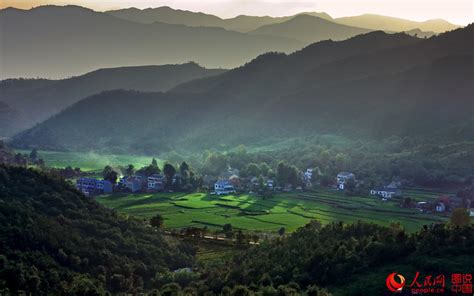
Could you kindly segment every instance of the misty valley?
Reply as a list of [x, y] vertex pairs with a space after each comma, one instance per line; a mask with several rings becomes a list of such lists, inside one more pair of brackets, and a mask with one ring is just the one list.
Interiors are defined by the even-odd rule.
[[100, 11], [77, 5], [46, 5], [25, 9], [6, 7], [0, 10], [0, 250], [0, 295], [27, 295], [290, 296], [394, 295], [471, 295], [474, 254], [474, 24], [456, 25], [442, 19], [419, 21], [373, 14], [335, 17], [330, 13], [302, 11], [288, 16], [262, 16], [240, 15], [230, 18], [168, 7], [139, 9], [134, 7]]

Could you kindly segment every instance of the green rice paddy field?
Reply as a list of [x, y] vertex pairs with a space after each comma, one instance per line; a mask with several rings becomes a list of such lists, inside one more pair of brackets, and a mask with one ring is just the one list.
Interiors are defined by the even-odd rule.
[[391, 222], [400, 222], [408, 232], [417, 231], [425, 224], [443, 222], [446, 218], [420, 213], [414, 209], [403, 209], [398, 206], [398, 202], [385, 202], [373, 197], [350, 197], [336, 191], [327, 190], [319, 191], [277, 194], [272, 198], [263, 199], [257, 196], [247, 194], [219, 196], [202, 193], [187, 194], [183, 193], [129, 194], [116, 194], [98, 197], [97, 201], [106, 206], [131, 215], [149, 218], [159, 212], [165, 219], [165, 227], [170, 229], [190, 226], [216, 228], [221, 229], [224, 224], [229, 223], [235, 228], [257, 231], [275, 231], [283, 227], [289, 232], [293, 231], [314, 219], [324, 223], [329, 223], [335, 221], [354, 222], [358, 220], [380, 224], [387, 225]]
[[[398, 202], [382, 202], [378, 198], [368, 197], [349, 197], [337, 191], [321, 190], [322, 191], [278, 194], [273, 198], [265, 200], [257, 196], [245, 194], [240, 195], [218, 196], [199, 193], [192, 194], [178, 193], [134, 194], [117, 194], [96, 198], [104, 205], [135, 216], [150, 217], [158, 213], [164, 216], [166, 228], [180, 228], [190, 226], [220, 228], [226, 223], [230, 223], [236, 228], [258, 231], [275, 231], [284, 226], [287, 231], [293, 231], [302, 226], [312, 219], [316, 219], [324, 223], [335, 221], [353, 222], [360, 220], [386, 225], [390, 223], [399, 221], [409, 231], [416, 231], [424, 224], [443, 221], [443, 217], [421, 214], [413, 209], [402, 209], [398, 207]], [[100, 154], [92, 152], [73, 152], [39, 151], [40, 157], [44, 159], [47, 166], [61, 168], [68, 166], [79, 167], [84, 171], [98, 174], [106, 165], [117, 166], [125, 166], [132, 163], [137, 169], [151, 163], [151, 156]], [[403, 191], [405, 196], [409, 196], [419, 201], [436, 199], [440, 193], [425, 189], [410, 189]], [[21, 153], [31, 153], [26, 150], [17, 150]], [[157, 160], [162, 167], [162, 162]]]

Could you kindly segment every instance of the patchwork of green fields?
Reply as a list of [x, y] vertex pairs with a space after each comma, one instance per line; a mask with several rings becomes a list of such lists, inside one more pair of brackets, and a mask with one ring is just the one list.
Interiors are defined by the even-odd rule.
[[397, 202], [385, 202], [373, 197], [349, 197], [339, 192], [326, 190], [328, 191], [289, 193], [282, 193], [266, 199], [254, 195], [242, 194], [238, 195], [218, 196], [201, 193], [186, 194], [182, 193], [132, 194], [116, 194], [98, 197], [97, 202], [122, 212], [137, 216], [150, 217], [158, 213], [165, 217], [165, 228], [180, 228], [190, 226], [216, 228], [220, 228], [227, 223], [231, 223], [234, 228], [259, 231], [275, 231], [282, 227], [289, 231], [293, 231], [315, 218], [324, 224], [334, 221], [354, 222], [359, 220], [387, 225], [391, 222], [399, 222], [409, 231], [419, 230], [422, 225], [444, 221], [445, 218], [420, 213], [413, 209], [403, 209], [399, 207]]
[[433, 201], [437, 199], [441, 195], [455, 195], [455, 192], [441, 192], [438, 190], [432, 190], [425, 188], [411, 188], [407, 189], [403, 189], [403, 195], [406, 197], [410, 197], [415, 200], [418, 201]]
[[[50, 167], [63, 168], [67, 166], [78, 167], [83, 171], [89, 172], [100, 171], [107, 165], [114, 166], [126, 166], [129, 164], [133, 164], [136, 169], [151, 164], [152, 156], [121, 155], [111, 154], [98, 154], [94, 152], [71, 152], [49, 151], [39, 151], [40, 157], [44, 160], [46, 165]], [[19, 153], [28, 154], [32, 151], [26, 150], [15, 150]], [[159, 165], [162, 165], [158, 159]]]

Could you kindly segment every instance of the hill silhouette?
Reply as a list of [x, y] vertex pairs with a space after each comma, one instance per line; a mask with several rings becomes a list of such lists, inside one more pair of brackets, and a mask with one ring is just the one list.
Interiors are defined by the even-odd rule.
[[[233, 18], [225, 19], [209, 14], [176, 9], [165, 6], [161, 7], [144, 9], [130, 8], [107, 11], [107, 13], [120, 18], [138, 23], [149, 24], [156, 22], [172, 24], [178, 24], [196, 27], [220, 27], [227, 30], [236, 31], [244, 33], [254, 30], [262, 26], [272, 24], [284, 22], [294, 17], [292, 16], [281, 17], [255, 16], [240, 15]], [[332, 19], [327, 13], [314, 13], [303, 13], [310, 15], [319, 17], [330, 20]]]
[[440, 33], [461, 27], [440, 19], [436, 19], [419, 22], [405, 19], [386, 16], [381, 15], [367, 14], [356, 16], [336, 18], [332, 18], [329, 14], [322, 12], [303, 12], [295, 15], [280, 17], [240, 15], [236, 17], [227, 19], [223, 19], [214, 15], [197, 12], [185, 11], [164, 6], [162, 7], [144, 9], [130, 8], [107, 11], [107, 13], [123, 19], [139, 23], [148, 24], [156, 22], [160, 22], [172, 24], [180, 24], [190, 26], [219, 27], [234, 31], [247, 32], [255, 30], [263, 26], [282, 23], [300, 15], [306, 15], [318, 17], [335, 23], [362, 28], [369, 30], [382, 30], [390, 32], [406, 32], [417, 29], [422, 31]]
[[431, 31], [439, 33], [452, 30], [460, 27], [460, 26], [452, 24], [447, 21], [440, 19], [429, 20], [421, 22], [413, 21], [400, 18], [379, 15], [371, 14], [364, 14], [357, 16], [343, 17], [335, 19], [335, 22], [342, 24], [375, 30], [382, 30], [398, 32], [407, 31], [418, 29], [424, 31]]
[[[243, 66], [217, 76], [197, 80], [178, 86], [166, 93], [143, 93], [119, 91], [103, 93], [83, 100], [56, 116], [14, 138], [13, 143], [19, 147], [36, 147], [54, 149], [100, 149], [147, 153], [177, 149], [190, 150], [214, 148], [221, 144], [230, 145], [244, 144], [255, 145], [264, 140], [329, 133], [343, 135], [350, 138], [385, 138], [395, 135], [401, 137], [427, 137], [441, 141], [462, 141], [473, 137], [472, 113], [473, 43], [473, 25], [424, 40], [417, 39], [404, 34], [370, 33], [339, 42], [322, 41], [290, 55], [272, 53], [263, 55]], [[127, 118], [126, 122], [119, 118]]]
[[305, 15], [302, 14], [294, 17], [287, 21], [282, 23], [266, 25], [248, 33], [253, 34], [259, 34], [292, 38], [310, 43], [328, 39], [337, 40], [343, 40], [354, 36], [360, 34], [369, 32], [370, 30], [338, 24], [315, 16]]
[[[28, 128], [39, 122], [44, 120], [83, 98], [106, 90], [119, 89], [130, 89], [144, 91], [165, 91], [181, 83], [195, 79], [219, 74], [226, 71], [217, 69], [206, 69], [194, 63], [189, 63], [180, 65], [146, 66], [128, 67], [101, 69], [79, 76], [67, 79], [59, 80], [31, 79], [8, 79], [0, 82], [0, 91], [1, 97], [12, 109], [16, 110], [15, 117], [0, 116], [4, 120], [9, 124], [5, 125], [0, 126], [0, 136], [8, 136], [23, 129]], [[0, 108], [0, 112], [5, 113], [5, 108]], [[8, 111], [9, 115], [14, 111]]]
[[220, 28], [202, 27], [194, 27], [161, 23], [141, 24], [125, 20], [103, 13], [76, 6], [41, 6], [30, 10], [6, 9], [0, 11], [0, 26], [2, 30], [2, 69], [0, 78], [31, 77], [54, 78], [63, 78], [88, 72], [100, 68], [123, 66], [148, 65], [182, 63], [192, 60], [208, 68], [228, 68], [237, 66], [262, 53], [273, 50], [287, 52], [291, 52], [304, 46], [301, 42], [273, 36], [253, 36]]

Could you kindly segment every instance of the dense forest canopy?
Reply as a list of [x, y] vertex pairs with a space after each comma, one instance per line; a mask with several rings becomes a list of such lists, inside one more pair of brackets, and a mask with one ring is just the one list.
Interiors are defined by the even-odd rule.
[[8, 79], [0, 81], [0, 109], [0, 122], [5, 121], [9, 125], [0, 125], [0, 137], [11, 136], [40, 122], [58, 113], [73, 104], [88, 96], [108, 90], [119, 89], [138, 90], [146, 92], [154, 91], [155, 92], [166, 91], [184, 82], [226, 72], [219, 69], [206, 69], [194, 63], [172, 65], [124, 67], [101, 69], [78, 76], [59, 80], [39, 79]]
[[192, 262], [192, 250], [178, 242], [166, 240], [160, 233], [147, 226], [140, 220], [122, 216], [114, 211], [103, 208], [94, 201], [86, 198], [68, 183], [51, 177], [31, 169], [1, 165], [0, 173], [0, 291], [15, 293], [21, 290], [35, 294], [65, 294], [99, 295], [106, 291], [135, 293], [152, 290], [159, 287], [153, 280], [157, 273], [190, 266]]
[[[377, 295], [385, 292], [384, 280], [387, 274], [395, 271], [412, 276], [416, 271], [426, 274], [468, 273], [473, 269], [474, 231], [471, 225], [439, 224], [426, 226], [416, 233], [408, 234], [399, 224], [393, 223], [389, 228], [362, 222], [351, 224], [334, 223], [323, 226], [315, 220], [289, 235], [279, 230], [279, 236], [264, 240], [253, 246], [240, 242], [238, 238], [243, 233], [236, 231], [237, 243], [228, 259], [217, 262], [194, 261], [195, 249], [188, 242], [163, 237], [158, 230], [140, 221], [103, 208], [94, 201], [83, 196], [66, 182], [33, 170], [19, 167], [0, 166], [0, 291], [8, 293], [20, 290], [37, 294], [62, 294], [101, 295], [107, 291], [114, 293], [125, 292], [133, 293], [144, 292], [166, 295], [329, 295], [328, 290], [336, 295]], [[151, 226], [161, 227], [162, 219], [158, 216], [151, 218]]]
[[424, 275], [434, 274], [469, 273], [474, 269], [474, 230], [472, 226], [458, 227], [439, 225], [426, 226], [417, 233], [409, 235], [396, 224], [388, 228], [362, 222], [346, 225], [336, 223], [323, 226], [318, 221], [314, 221], [283, 239], [264, 243], [257, 248], [253, 248], [242, 254], [237, 255], [224, 267], [208, 268], [209, 277], [208, 282], [210, 288], [219, 291], [223, 285], [233, 286], [238, 284], [250, 287], [255, 291], [275, 291], [267, 295], [296, 295], [294, 294], [278, 294], [277, 289], [281, 284], [289, 291], [298, 294], [308, 290], [314, 285], [326, 287], [336, 295], [385, 295], [387, 290], [384, 284], [386, 276], [394, 271], [407, 275], [414, 275], [417, 271]]

